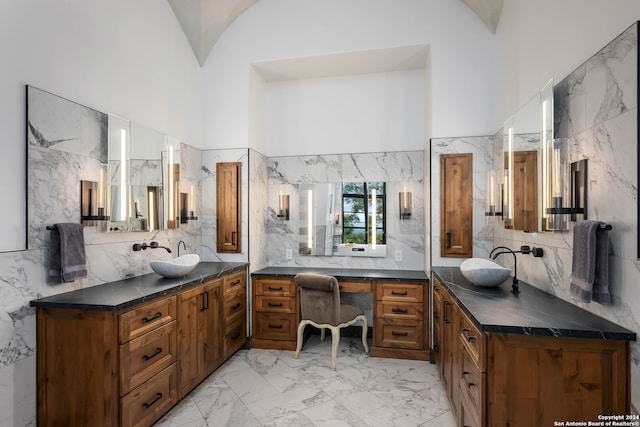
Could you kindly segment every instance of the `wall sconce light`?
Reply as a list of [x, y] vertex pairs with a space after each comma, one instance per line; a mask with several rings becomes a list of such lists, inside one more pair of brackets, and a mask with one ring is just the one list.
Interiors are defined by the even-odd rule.
[[[486, 183], [485, 187], [486, 195], [486, 201], [485, 216], [494, 217], [498, 216], [503, 217], [502, 208], [501, 206], [499, 210], [495, 209], [497, 205], [498, 207], [497, 198], [500, 193], [500, 198], [502, 198], [502, 194], [501, 185], [496, 178], [495, 171], [489, 171], [486, 175]], [[502, 201], [499, 202], [502, 204]]]
[[282, 220], [290, 220], [290, 196], [284, 194], [280, 191], [278, 202], [278, 210], [277, 217]]
[[411, 192], [405, 186], [402, 192], [399, 193], [399, 214], [400, 220], [407, 220], [411, 218]]
[[83, 225], [88, 226], [98, 225], [96, 221], [107, 221], [111, 218], [106, 214], [107, 186], [106, 186], [108, 171], [108, 165], [103, 165], [100, 169], [100, 176], [98, 182], [86, 180], [81, 180], [81, 221]]
[[588, 183], [587, 170], [588, 163], [586, 159], [570, 163], [570, 175], [567, 171], [568, 159], [565, 139], [555, 139], [550, 141], [543, 137], [542, 155], [543, 168], [543, 198], [543, 231], [559, 231], [568, 230], [568, 219], [574, 221], [587, 219], [587, 187]]

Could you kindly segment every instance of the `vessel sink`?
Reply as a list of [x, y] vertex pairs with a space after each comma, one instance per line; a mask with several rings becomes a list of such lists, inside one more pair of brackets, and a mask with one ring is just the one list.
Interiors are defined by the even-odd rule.
[[154, 272], [166, 278], [175, 278], [184, 276], [192, 271], [198, 264], [200, 260], [199, 256], [196, 254], [188, 254], [169, 260], [153, 260], [149, 262], [150, 266]]
[[460, 266], [461, 273], [465, 278], [477, 286], [484, 287], [496, 287], [501, 285], [511, 274], [511, 270], [500, 265], [490, 260], [479, 258], [471, 258], [464, 261]]

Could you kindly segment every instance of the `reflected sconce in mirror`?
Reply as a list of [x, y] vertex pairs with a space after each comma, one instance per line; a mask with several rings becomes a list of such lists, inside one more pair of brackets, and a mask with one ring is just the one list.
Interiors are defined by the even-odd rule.
[[100, 177], [98, 182], [85, 180], [81, 180], [81, 221], [83, 225], [88, 226], [98, 225], [97, 221], [107, 221], [111, 218], [107, 214], [106, 207], [108, 198], [107, 195], [106, 177], [108, 176], [108, 168], [106, 165], [100, 168]]
[[399, 193], [399, 214], [400, 220], [406, 220], [411, 219], [411, 195], [412, 193], [408, 190], [406, 186], [405, 186], [402, 192]]
[[290, 220], [290, 196], [280, 192], [278, 202], [278, 210], [277, 217], [282, 220]]
[[144, 231], [151, 231], [159, 229], [161, 216], [160, 213], [160, 202], [161, 187], [153, 186], [147, 187], [148, 219], [148, 229]]
[[542, 168], [543, 178], [542, 182], [543, 188], [543, 231], [561, 231], [568, 230], [568, 220], [574, 221], [587, 219], [587, 187], [588, 183], [587, 172], [587, 159], [570, 163], [570, 173], [567, 172], [568, 159], [567, 150], [567, 141], [563, 139], [546, 140], [546, 137], [543, 141], [543, 163]]
[[[503, 217], [502, 205], [498, 211], [496, 208], [498, 205], [497, 200], [498, 194], [502, 200], [502, 192], [501, 185], [496, 178], [495, 171], [488, 171], [486, 177], [486, 184], [485, 188], [486, 194], [486, 201], [485, 216], [490, 217]], [[502, 201], [499, 202], [502, 204]]]

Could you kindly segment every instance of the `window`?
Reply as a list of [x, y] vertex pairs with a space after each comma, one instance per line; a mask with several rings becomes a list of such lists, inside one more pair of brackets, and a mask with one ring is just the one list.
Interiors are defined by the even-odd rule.
[[386, 244], [386, 223], [385, 219], [386, 203], [385, 193], [386, 187], [385, 182], [371, 182], [369, 183], [343, 183], [342, 187], [343, 243], [359, 243], [368, 244], [373, 242], [371, 237], [372, 229], [372, 218], [374, 210], [372, 203], [372, 191], [375, 191], [376, 199], [375, 218], [376, 244]]

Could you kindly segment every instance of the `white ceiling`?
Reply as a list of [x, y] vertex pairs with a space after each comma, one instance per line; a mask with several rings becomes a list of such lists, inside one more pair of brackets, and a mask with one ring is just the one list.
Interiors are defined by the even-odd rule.
[[[204, 64], [210, 51], [224, 31], [237, 17], [254, 4], [258, 0], [168, 0], [169, 3], [181, 26], [201, 66]], [[491, 32], [495, 33], [500, 17], [504, 0], [460, 0], [474, 11]]]

